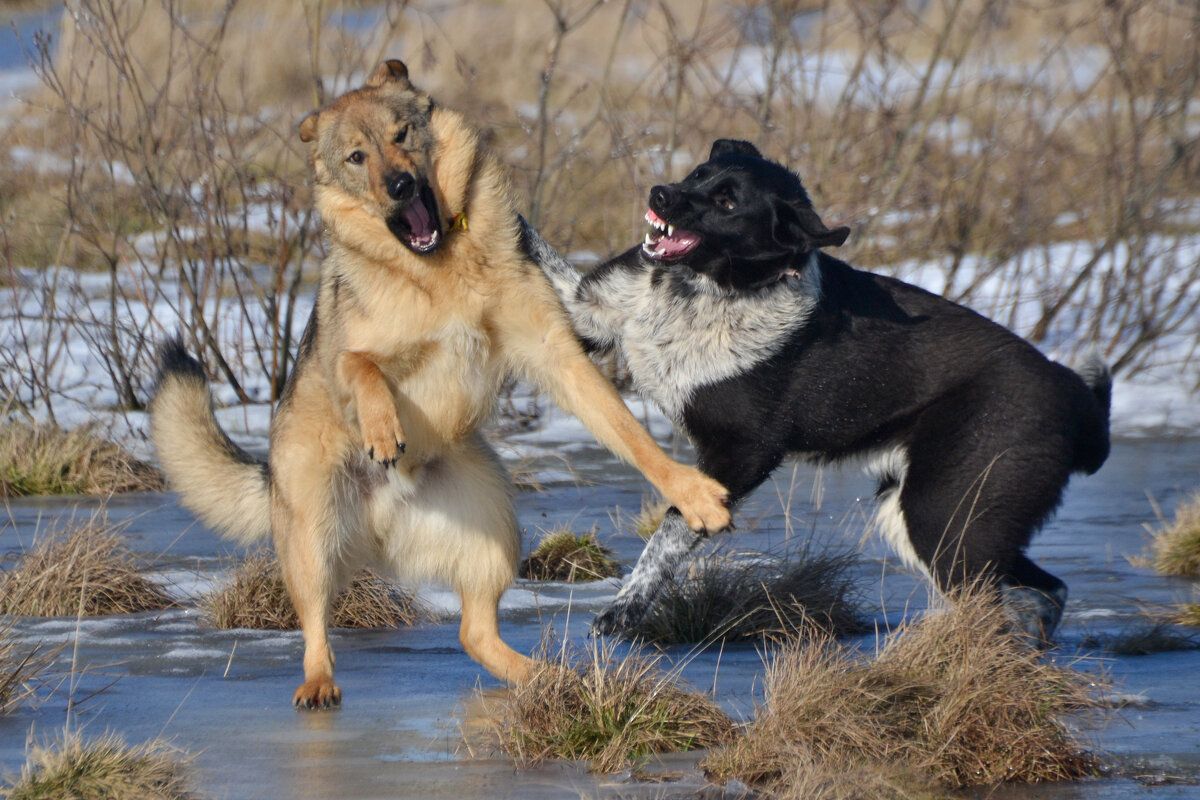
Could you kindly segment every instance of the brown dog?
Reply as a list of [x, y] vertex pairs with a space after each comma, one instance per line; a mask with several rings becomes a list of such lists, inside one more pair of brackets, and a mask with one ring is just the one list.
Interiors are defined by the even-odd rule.
[[697, 531], [722, 529], [729, 523], [724, 487], [663, 455], [581, 350], [547, 278], [519, 252], [517, 221], [503, 170], [459, 114], [442, 108], [410, 84], [404, 64], [393, 60], [380, 65], [362, 88], [349, 92], [301, 122], [300, 138], [310, 144], [316, 203], [327, 229], [329, 254], [323, 265], [318, 297], [272, 425], [268, 463], [260, 463], [232, 443], [216, 423], [204, 372], [176, 340], [163, 347], [152, 413], [152, 436], [172, 487], [208, 524], [245, 541], [271, 533], [305, 637], [304, 683], [293, 696], [297, 707], [322, 708], [340, 703], [327, 631], [330, 603], [355, 570], [369, 561], [404, 579], [432, 578], [448, 582], [463, 600], [460, 639], [467, 652], [493, 674], [510, 682], [523, 679], [530, 663], [500, 640], [497, 603], [513, 577], [520, 545], [507, 474], [477, 429], [493, 412], [502, 383], [513, 370], [532, 379], [581, 420], [612, 452], [636, 465]]

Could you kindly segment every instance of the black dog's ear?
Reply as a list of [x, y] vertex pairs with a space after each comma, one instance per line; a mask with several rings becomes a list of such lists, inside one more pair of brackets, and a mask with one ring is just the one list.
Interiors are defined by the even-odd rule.
[[808, 203], [800, 204], [781, 202], [777, 208], [776, 238], [786, 243], [811, 249], [843, 245], [851, 230], [845, 226], [829, 229]]
[[762, 158], [761, 154], [757, 148], [749, 142], [743, 140], [727, 139], [716, 139], [713, 144], [709, 156], [710, 160], [722, 155], [732, 154], [752, 156]]

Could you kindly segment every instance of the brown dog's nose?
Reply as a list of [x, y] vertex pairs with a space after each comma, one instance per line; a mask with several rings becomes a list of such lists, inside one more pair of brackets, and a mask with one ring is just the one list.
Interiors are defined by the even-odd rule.
[[410, 173], [403, 172], [401, 173], [396, 173], [388, 177], [386, 181], [386, 186], [388, 194], [393, 200], [403, 200], [410, 196], [415, 182], [414, 178]]

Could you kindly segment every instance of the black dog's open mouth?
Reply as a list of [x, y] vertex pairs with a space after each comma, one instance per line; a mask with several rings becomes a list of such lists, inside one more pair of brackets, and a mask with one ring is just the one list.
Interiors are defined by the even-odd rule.
[[701, 237], [698, 233], [676, 228], [662, 219], [652, 210], [647, 210], [645, 219], [652, 229], [646, 233], [643, 245], [643, 251], [648, 257], [658, 260], [672, 260], [680, 258], [693, 250], [699, 245]]
[[422, 185], [415, 193], [411, 203], [388, 219], [388, 227], [394, 235], [414, 252], [422, 255], [431, 253], [439, 247], [443, 238], [436, 200], [430, 188], [426, 185]]

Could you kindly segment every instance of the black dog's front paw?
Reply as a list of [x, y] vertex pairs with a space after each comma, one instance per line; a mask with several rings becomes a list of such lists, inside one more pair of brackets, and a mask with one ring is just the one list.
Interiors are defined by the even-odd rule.
[[618, 599], [594, 618], [590, 627], [590, 631], [593, 636], [617, 636], [626, 635], [631, 632], [633, 628], [641, 622], [646, 613], [648, 607], [647, 603], [635, 601], [625, 601]]

